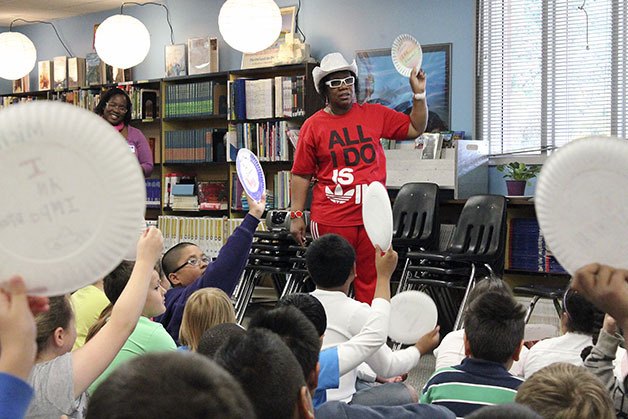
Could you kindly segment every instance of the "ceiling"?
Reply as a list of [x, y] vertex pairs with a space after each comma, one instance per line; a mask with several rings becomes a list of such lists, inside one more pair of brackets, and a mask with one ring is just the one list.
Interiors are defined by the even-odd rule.
[[[18, 18], [22, 18], [28, 20], [41, 20], [48, 21], [77, 16], [108, 10], [119, 8], [123, 1], [121, 0], [0, 0], [0, 26], [4, 26], [8, 27], [13, 19]], [[24, 25], [26, 23], [20, 22], [16, 22], [14, 26]]]

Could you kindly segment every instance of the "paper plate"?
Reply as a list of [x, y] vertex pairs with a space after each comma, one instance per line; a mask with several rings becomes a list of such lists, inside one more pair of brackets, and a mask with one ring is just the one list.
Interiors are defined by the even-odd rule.
[[425, 293], [418, 291], [406, 291], [395, 295], [391, 300], [391, 306], [389, 332], [389, 337], [394, 341], [405, 344], [414, 344], [424, 335], [434, 329], [437, 323], [438, 317], [437, 308], [430, 296]]
[[422, 50], [420, 45], [414, 37], [408, 34], [402, 34], [397, 37], [392, 44], [391, 53], [391, 57], [395, 68], [398, 72], [406, 77], [409, 77], [413, 68], [420, 69], [422, 62]]
[[584, 265], [591, 263], [601, 263], [620, 268], [628, 269], [628, 203], [628, 195], [625, 190], [628, 183], [628, 141], [609, 137], [589, 137], [574, 141], [560, 148], [546, 161], [538, 178], [535, 197], [535, 205], [538, 221], [547, 245], [561, 265], [571, 274]]
[[145, 182], [137, 159], [119, 133], [101, 117], [84, 109], [58, 102], [41, 101], [15, 105], [0, 111], [0, 189], [4, 198], [0, 210], [0, 286], [15, 274], [23, 275], [29, 294], [53, 296], [69, 292], [93, 282], [107, 274], [120, 262], [131, 245], [137, 241], [138, 226], [145, 210]]
[[266, 185], [264, 173], [257, 156], [248, 149], [243, 148], [238, 151], [236, 159], [236, 168], [238, 177], [247, 195], [257, 202], [261, 201]]
[[391, 205], [389, 196], [385, 186], [378, 182], [372, 182], [369, 186], [363, 198], [362, 213], [365, 230], [373, 245], [379, 245], [384, 252], [389, 249], [392, 243], [393, 227], [393, 218]]

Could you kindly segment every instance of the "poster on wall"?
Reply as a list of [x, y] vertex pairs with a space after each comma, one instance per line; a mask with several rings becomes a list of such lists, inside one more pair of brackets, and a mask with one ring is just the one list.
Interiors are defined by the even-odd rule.
[[[401, 112], [409, 113], [412, 107], [412, 92], [410, 88], [408, 78], [398, 73], [394, 66], [391, 56], [391, 49], [377, 49], [371, 50], [356, 51], [356, 61], [358, 68], [359, 91], [358, 98], [359, 103], [378, 103]], [[430, 114], [434, 113], [445, 123], [448, 130], [451, 126], [450, 95], [451, 52], [451, 44], [435, 44], [431, 45], [422, 45], [423, 56], [422, 67], [427, 76], [427, 85], [426, 90], [428, 107]]]

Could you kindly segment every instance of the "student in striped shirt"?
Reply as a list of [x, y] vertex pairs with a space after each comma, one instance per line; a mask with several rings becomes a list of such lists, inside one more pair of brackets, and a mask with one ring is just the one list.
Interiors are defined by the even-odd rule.
[[484, 406], [513, 402], [518, 388], [523, 380], [509, 373], [508, 370], [514, 361], [518, 360], [523, 342], [525, 309], [508, 294], [500, 292], [488, 292], [473, 300], [466, 313], [464, 343], [466, 357], [459, 366], [437, 370], [423, 388], [420, 402], [435, 404], [447, 407], [459, 417], [463, 417]]

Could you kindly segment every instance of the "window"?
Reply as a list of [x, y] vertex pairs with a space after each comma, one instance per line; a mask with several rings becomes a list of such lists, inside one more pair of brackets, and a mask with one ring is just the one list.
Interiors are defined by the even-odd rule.
[[478, 138], [488, 141], [490, 154], [502, 154], [524, 150], [539, 154], [549, 148], [559, 147], [574, 139], [589, 135], [609, 135], [627, 137], [627, 115], [626, 102], [628, 67], [628, 4], [623, 0], [478, 0], [477, 15], [477, 118], [476, 125]]

